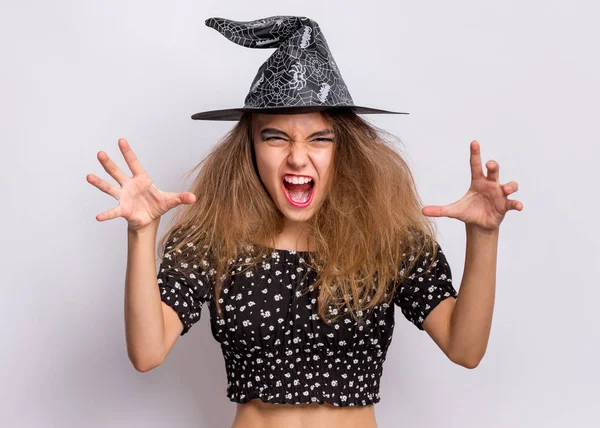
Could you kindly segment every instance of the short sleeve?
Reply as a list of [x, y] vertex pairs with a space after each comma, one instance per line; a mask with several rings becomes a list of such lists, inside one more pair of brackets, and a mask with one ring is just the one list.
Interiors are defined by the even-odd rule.
[[419, 329], [424, 330], [422, 324], [430, 312], [442, 301], [449, 297], [457, 297], [457, 292], [452, 283], [452, 276], [450, 267], [444, 253], [436, 241], [436, 259], [428, 271], [427, 269], [432, 259], [432, 253], [426, 252], [415, 265], [403, 284], [398, 286], [394, 298], [394, 303], [400, 307], [403, 315]]
[[[180, 238], [180, 234], [170, 235], [165, 245], [164, 255], [159, 267], [157, 278], [161, 299], [177, 313], [184, 327], [181, 335], [185, 335], [196, 321], [200, 320], [202, 305], [212, 297], [211, 277], [214, 273], [206, 259], [201, 260], [189, 259], [195, 247], [190, 243], [176, 254], [169, 253]], [[194, 260], [191, 272], [184, 260]], [[185, 273], [179, 269], [184, 268]]]

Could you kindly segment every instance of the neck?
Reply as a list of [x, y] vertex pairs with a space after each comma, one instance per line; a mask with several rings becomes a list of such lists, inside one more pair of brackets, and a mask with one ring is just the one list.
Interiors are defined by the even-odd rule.
[[303, 251], [314, 251], [314, 241], [309, 238], [309, 229], [304, 222], [291, 222], [286, 219], [283, 230], [279, 235], [274, 238], [276, 248]]

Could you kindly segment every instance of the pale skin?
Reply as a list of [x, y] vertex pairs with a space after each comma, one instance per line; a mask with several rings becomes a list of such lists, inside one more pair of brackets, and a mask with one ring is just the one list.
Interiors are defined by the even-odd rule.
[[103, 168], [120, 185], [117, 186], [92, 174], [85, 176], [88, 182], [103, 192], [113, 197], [119, 202], [117, 206], [97, 215], [96, 219], [101, 222], [123, 217], [128, 223], [127, 233], [128, 247], [124, 309], [126, 341], [129, 359], [138, 371], [145, 372], [161, 364], [183, 330], [183, 326], [176, 313], [167, 305], [161, 301], [156, 276], [155, 250], [157, 229], [162, 215], [171, 209], [181, 204], [192, 204], [197, 200], [192, 192], [175, 193], [163, 191], [157, 188], [126, 140], [122, 138], [118, 140], [119, 149], [133, 176], [130, 176], [121, 170], [104, 151], [99, 151], [97, 157]]
[[[457, 299], [445, 299], [428, 315], [423, 324], [424, 329], [451, 361], [468, 368], [476, 368], [485, 353], [490, 334], [494, 302], [499, 226], [508, 210], [522, 211], [523, 203], [507, 197], [518, 190], [517, 182], [499, 183], [498, 163], [491, 160], [486, 163], [487, 175], [483, 172], [479, 142], [472, 141], [470, 147], [471, 185], [466, 194], [456, 202], [443, 206], [425, 206], [422, 213], [427, 216], [455, 218], [465, 223], [466, 245], [465, 267]], [[144, 372], [161, 365], [184, 329], [175, 311], [160, 301], [156, 282], [154, 253], [156, 234], [161, 215], [180, 204], [193, 204], [197, 198], [190, 192], [178, 193], [165, 192], [157, 189], [124, 138], [118, 144], [133, 177], [120, 170], [104, 152], [98, 152], [98, 159], [108, 174], [120, 184], [119, 188], [91, 174], [86, 177], [88, 182], [119, 201], [120, 205], [96, 216], [98, 222], [123, 217], [128, 221], [128, 261], [125, 300], [125, 318], [128, 355], [137, 370]], [[336, 142], [333, 135], [323, 132], [332, 128], [319, 113], [291, 115], [255, 115], [253, 141], [260, 177], [272, 198], [285, 217], [284, 230], [275, 240], [276, 248], [305, 250], [313, 250], [302, 224], [312, 216], [327, 182]], [[276, 405], [253, 400], [245, 404], [238, 404], [232, 428], [273, 428], [283, 426], [292, 428], [319, 427], [377, 427], [373, 406], [337, 407], [328, 404]], [[293, 207], [286, 199], [281, 184], [283, 174], [310, 176], [316, 181], [314, 201], [306, 208]]]
[[[324, 189], [328, 180], [328, 174], [333, 158], [335, 144], [332, 128], [318, 112], [308, 114], [282, 115], [259, 114], [253, 117], [253, 147], [256, 154], [257, 164], [261, 180], [265, 185], [271, 197], [284, 216], [284, 230], [276, 239], [277, 248], [304, 250], [313, 249], [306, 245], [303, 223], [313, 215], [316, 207], [322, 198]], [[315, 184], [314, 200], [307, 208], [294, 207], [286, 199], [282, 186], [282, 177], [286, 174], [312, 177]]]
[[426, 216], [455, 218], [464, 222], [466, 231], [466, 250], [464, 271], [457, 299], [445, 299], [428, 315], [423, 324], [424, 329], [451, 360], [468, 368], [475, 368], [483, 358], [488, 344], [491, 327], [495, 295], [497, 255], [499, 230], [500, 225], [506, 213], [511, 210], [521, 211], [524, 205], [519, 201], [507, 198], [518, 190], [518, 184], [514, 180], [502, 185], [499, 181], [499, 164], [493, 160], [486, 162], [487, 176], [483, 172], [479, 142], [471, 141], [470, 148], [471, 183], [467, 193], [459, 200], [446, 206], [425, 206], [422, 211]]

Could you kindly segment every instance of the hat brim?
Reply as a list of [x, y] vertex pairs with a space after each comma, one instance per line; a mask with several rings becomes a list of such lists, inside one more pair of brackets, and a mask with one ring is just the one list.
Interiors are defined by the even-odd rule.
[[406, 112], [398, 112], [378, 109], [360, 106], [307, 106], [305, 107], [284, 107], [262, 108], [240, 108], [216, 110], [201, 112], [195, 114], [191, 116], [192, 119], [197, 120], [235, 121], [240, 120], [244, 112], [267, 114], [293, 114], [335, 110], [350, 109], [357, 114], [410, 114]]

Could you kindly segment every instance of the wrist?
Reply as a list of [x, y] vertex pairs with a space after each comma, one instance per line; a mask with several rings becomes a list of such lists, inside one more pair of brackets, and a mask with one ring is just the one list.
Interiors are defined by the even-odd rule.
[[140, 228], [132, 228], [128, 225], [127, 232], [129, 236], [136, 237], [151, 234], [156, 234], [158, 227], [160, 223], [160, 216], [147, 225]]
[[467, 233], [470, 234], [476, 234], [484, 236], [497, 236], [499, 233], [499, 226], [495, 228], [491, 229], [486, 228], [479, 226], [475, 224], [467, 223], [465, 223], [465, 228]]

